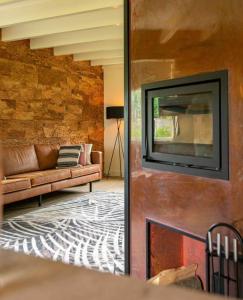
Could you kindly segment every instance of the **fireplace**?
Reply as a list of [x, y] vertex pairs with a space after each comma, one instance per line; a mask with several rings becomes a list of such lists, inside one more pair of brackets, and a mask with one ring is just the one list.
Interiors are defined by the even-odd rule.
[[142, 86], [143, 102], [143, 112], [142, 116], [143, 124], [143, 131], [142, 135], [143, 147], [142, 159], [143, 167], [209, 177], [225, 179], [229, 179], [228, 164], [228, 101], [227, 92], [228, 78], [227, 71], [220, 71], [212, 73], [202, 74], [189, 77], [169, 80], [148, 84]]

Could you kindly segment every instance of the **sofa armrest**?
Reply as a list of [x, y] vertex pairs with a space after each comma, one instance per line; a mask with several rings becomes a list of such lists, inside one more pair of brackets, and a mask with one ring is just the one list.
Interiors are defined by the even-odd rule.
[[92, 164], [99, 164], [101, 169], [101, 177], [102, 179], [103, 171], [103, 153], [100, 151], [92, 151], [91, 154], [91, 160]]
[[102, 164], [103, 160], [102, 156], [102, 152], [100, 151], [92, 151], [91, 154], [91, 160], [92, 164]]

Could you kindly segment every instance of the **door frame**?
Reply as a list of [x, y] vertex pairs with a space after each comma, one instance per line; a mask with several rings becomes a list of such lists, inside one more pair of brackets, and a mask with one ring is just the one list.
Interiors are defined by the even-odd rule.
[[124, 166], [125, 196], [125, 202], [124, 206], [125, 214], [125, 274], [128, 275], [130, 274], [130, 0], [124, 0], [124, 138], [125, 136], [124, 143], [125, 153]]

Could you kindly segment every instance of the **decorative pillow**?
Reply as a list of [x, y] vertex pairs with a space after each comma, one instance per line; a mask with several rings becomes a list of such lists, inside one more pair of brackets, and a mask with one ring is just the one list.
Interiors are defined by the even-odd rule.
[[79, 166], [79, 161], [80, 153], [82, 150], [83, 146], [81, 145], [62, 145], [64, 146], [60, 146], [59, 155], [57, 162], [57, 168], [62, 168], [75, 167]]
[[84, 166], [85, 165], [90, 165], [91, 163], [91, 153], [93, 145], [94, 144], [83, 144], [82, 147], [83, 145], [83, 150], [81, 150], [80, 156], [79, 163]]

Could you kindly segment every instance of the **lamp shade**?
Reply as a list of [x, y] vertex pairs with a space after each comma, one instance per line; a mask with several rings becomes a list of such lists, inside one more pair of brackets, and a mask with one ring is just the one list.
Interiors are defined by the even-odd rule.
[[109, 119], [123, 119], [124, 117], [124, 107], [122, 106], [111, 106], [106, 108], [106, 118]]

